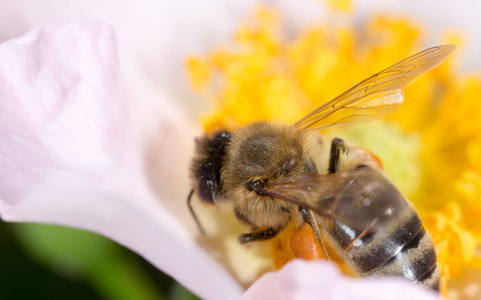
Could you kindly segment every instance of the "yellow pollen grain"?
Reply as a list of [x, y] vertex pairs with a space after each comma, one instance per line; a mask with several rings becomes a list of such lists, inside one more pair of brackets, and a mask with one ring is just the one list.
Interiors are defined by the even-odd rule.
[[323, 0], [332, 10], [337, 11], [344, 12], [348, 12], [352, 11], [353, 7], [353, 5], [352, 1], [348, 0]]
[[[258, 120], [271, 120], [293, 122], [341, 93], [361, 80], [425, 48], [423, 27], [404, 16], [382, 15], [374, 16], [363, 23], [349, 22], [341, 24], [324, 22], [304, 29], [295, 36], [282, 33], [282, 17], [272, 9], [262, 7], [256, 11], [250, 19], [240, 25], [231, 43], [213, 50], [210, 56], [200, 58], [195, 56], [187, 60], [187, 68], [194, 90], [205, 89], [215, 107], [201, 116], [201, 122], [207, 132], [239, 126]], [[422, 77], [406, 89], [404, 104], [398, 111], [376, 125], [391, 134], [382, 134], [383, 142], [369, 137], [373, 131], [355, 132], [359, 141], [368, 141], [375, 144], [362, 146], [368, 149], [376, 148], [380, 157], [390, 147], [381, 147], [382, 143], [399, 145], [400, 153], [404, 153], [403, 161], [399, 161], [399, 156], [386, 157], [383, 162], [398, 174], [399, 185], [408, 187], [405, 192], [421, 214], [424, 224], [434, 238], [444, 282], [459, 275], [464, 268], [481, 268], [480, 259], [475, 252], [481, 245], [481, 78], [480, 73], [458, 74], [457, 67], [464, 39], [457, 33], [449, 30], [444, 39], [461, 47], [442, 64]], [[325, 1], [334, 9], [352, 10], [352, 1]], [[403, 184], [412, 178], [416, 178], [415, 184]]]
[[208, 63], [208, 62], [198, 57], [192, 57], [188, 59], [186, 64], [187, 66], [189, 77], [193, 90], [199, 91], [206, 87], [209, 82], [211, 78], [211, 68]]

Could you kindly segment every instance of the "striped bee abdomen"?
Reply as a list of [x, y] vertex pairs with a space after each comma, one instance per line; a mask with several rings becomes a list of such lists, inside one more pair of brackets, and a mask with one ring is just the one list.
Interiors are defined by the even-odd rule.
[[360, 276], [401, 276], [414, 282], [418, 282], [435, 290], [439, 290], [440, 274], [433, 243], [429, 233], [425, 230], [419, 217], [414, 208], [389, 181], [384, 178], [380, 172], [372, 170], [347, 183], [344, 189], [355, 189], [358, 193], [345, 193], [353, 198], [348, 201], [341, 196], [322, 200], [323, 209], [336, 217], [324, 219], [324, 233], [332, 245], [341, 251], [343, 263]]

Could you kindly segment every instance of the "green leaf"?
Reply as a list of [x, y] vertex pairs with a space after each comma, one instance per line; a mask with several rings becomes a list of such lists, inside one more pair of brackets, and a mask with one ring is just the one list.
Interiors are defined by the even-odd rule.
[[55, 270], [62, 275], [74, 278], [82, 277], [88, 280], [97, 291], [107, 299], [137, 299], [141, 300], [164, 299], [163, 295], [135, 260], [128, 256], [126, 250], [119, 245], [99, 235], [90, 232], [59, 226], [36, 224], [11, 224], [17, 237], [28, 253], [40, 263]]

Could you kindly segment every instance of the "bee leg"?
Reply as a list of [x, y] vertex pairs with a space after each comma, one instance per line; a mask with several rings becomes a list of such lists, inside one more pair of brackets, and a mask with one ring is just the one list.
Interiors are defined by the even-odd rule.
[[239, 240], [241, 244], [247, 244], [251, 242], [258, 241], [262, 241], [274, 238], [280, 230], [281, 229], [276, 229], [268, 228], [268, 229], [260, 231], [253, 232], [241, 234], [239, 237]]
[[328, 173], [332, 174], [333, 173], [337, 173], [341, 156], [342, 156], [342, 154], [345, 150], [345, 145], [343, 140], [339, 138], [334, 138], [331, 143], [330, 157], [329, 164]]
[[328, 261], [330, 260], [325, 246], [321, 237], [319, 233], [319, 229], [314, 217], [312, 214], [312, 211], [309, 210], [309, 212], [304, 208], [300, 206], [299, 209], [304, 221], [310, 225], [314, 231], [315, 235], [321, 246], [323, 250], [325, 256]]
[[205, 235], [205, 231], [199, 220], [196, 215], [191, 204], [192, 194], [193, 196], [194, 190], [195, 189], [192, 189], [187, 199], [187, 204], [191, 213], [192, 216], [199, 230], [202, 235]]

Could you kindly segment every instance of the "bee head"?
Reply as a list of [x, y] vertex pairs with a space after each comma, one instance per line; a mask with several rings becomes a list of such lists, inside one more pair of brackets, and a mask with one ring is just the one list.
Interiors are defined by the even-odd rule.
[[208, 203], [215, 204], [217, 197], [222, 197], [223, 191], [221, 180], [221, 169], [224, 161], [225, 153], [225, 148], [231, 137], [230, 132], [222, 131], [210, 136], [206, 135], [196, 140], [196, 153], [191, 168], [191, 172], [194, 183], [194, 189], [202, 201]]
[[288, 224], [291, 214], [292, 205], [282, 200], [270, 197], [266, 192], [265, 188], [270, 181], [278, 178], [295, 176], [304, 172], [305, 166], [308, 159], [304, 154], [303, 144], [306, 136], [294, 127], [264, 122], [258, 122], [239, 129], [233, 133], [233, 138], [229, 144], [226, 158], [222, 171], [222, 181], [226, 198], [232, 202], [236, 217], [244, 223], [259, 228], [281, 228]]

